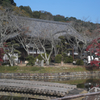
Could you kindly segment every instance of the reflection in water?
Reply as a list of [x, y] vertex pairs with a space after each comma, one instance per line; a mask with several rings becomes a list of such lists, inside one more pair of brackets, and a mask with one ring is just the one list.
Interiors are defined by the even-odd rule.
[[[68, 84], [77, 85], [77, 88], [83, 88], [88, 90], [93, 87], [99, 87], [100, 85], [100, 80], [99, 76], [90, 76], [86, 77], [82, 78], [84, 77], [76, 77], [62, 78], [59, 79], [57, 77], [54, 81], [54, 79], [34, 79], [37, 81], [41, 81], [50, 82], [54, 82]], [[86, 85], [84, 84], [88, 84], [91, 83], [91, 85]]]

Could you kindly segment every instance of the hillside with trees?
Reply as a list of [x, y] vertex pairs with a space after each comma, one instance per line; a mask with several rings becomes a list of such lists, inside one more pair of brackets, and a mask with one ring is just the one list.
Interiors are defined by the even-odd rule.
[[30, 7], [29, 6], [25, 6], [21, 5], [22, 6], [17, 7], [15, 2], [13, 1], [15, 0], [0, 0], [0, 5], [4, 7], [2, 8], [8, 7], [13, 11], [14, 11], [16, 15], [20, 16], [24, 16], [32, 18], [36, 18], [46, 20], [58, 21], [62, 22], [66, 22], [71, 23], [72, 26], [80, 33], [84, 33], [84, 32], [88, 34], [90, 34], [94, 32], [96, 30], [100, 28], [100, 24], [95, 24], [91, 22], [85, 20], [81, 20], [77, 19], [74, 17], [67, 17], [60, 15], [52, 15], [50, 12], [44, 11], [39, 10], [41, 11], [32, 11]]

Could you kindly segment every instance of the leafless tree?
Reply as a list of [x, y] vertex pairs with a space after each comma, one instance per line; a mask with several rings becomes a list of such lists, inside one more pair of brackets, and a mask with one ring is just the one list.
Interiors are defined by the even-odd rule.
[[30, 38], [27, 33], [28, 31], [29, 33], [29, 28], [27, 26], [24, 31], [20, 32], [19, 35], [17, 35], [15, 39], [20, 43], [28, 55], [29, 55], [29, 46], [28, 46], [31, 42]]
[[[3, 49], [6, 54], [6, 48], [8, 47], [4, 45], [7, 40], [15, 37], [20, 35], [21, 33], [25, 33], [27, 29], [28, 28], [26, 28], [22, 25], [22, 21], [19, 19], [17, 18], [19, 17], [14, 16], [14, 12], [10, 11], [10, 9], [3, 9], [5, 10], [0, 10], [0, 47], [3, 48]], [[11, 56], [7, 56], [10, 58], [8, 59], [12, 59], [12, 57]], [[7, 53], [8, 55], [8, 51]]]
[[[88, 19], [86, 18], [85, 17], [81, 23], [81, 24], [80, 28], [78, 25], [75, 26], [79, 33], [82, 38], [82, 40], [79, 40], [75, 35], [74, 39], [75, 41], [74, 45], [76, 46], [77, 50], [80, 55], [81, 60], [82, 58], [82, 56], [85, 50], [88, 45], [93, 39], [91, 36], [92, 36], [91, 32], [88, 30], [90, 26], [89, 27], [90, 23], [88, 26], [88, 28], [84, 26], [86, 24], [87, 26], [88, 22], [84, 22]], [[77, 22], [74, 23], [77, 24]]]
[[26, 51], [28, 55], [30, 55], [29, 50], [31, 48], [33, 48], [33, 52], [35, 50], [37, 50], [38, 53], [39, 51], [39, 53], [43, 59], [46, 63], [48, 65], [49, 65], [49, 61], [52, 53], [54, 49], [54, 47], [57, 45], [55, 43], [57, 42], [54, 38], [51, 31], [51, 34], [48, 34], [48, 30], [45, 29], [40, 32], [42, 33], [32, 34], [34, 33], [28, 34], [30, 32], [28, 28], [27, 31], [28, 32], [22, 33], [19, 35], [18, 35], [16, 39], [18, 39], [16, 40], [20, 42], [18, 43], [21, 43], [23, 47]]
[[[87, 47], [92, 43], [93, 43], [94, 40], [97, 40], [98, 38], [100, 38], [100, 25], [98, 23], [96, 27], [94, 30], [92, 30], [92, 32], [89, 31], [88, 29], [87, 30], [83, 30], [83, 33], [81, 33], [81, 37], [84, 37], [82, 38], [82, 41], [80, 41], [76, 38], [76, 46], [79, 50], [80, 51], [80, 58], [82, 58], [82, 55], [85, 49], [86, 50]], [[90, 50], [90, 57], [92, 54], [91, 50]], [[94, 51], [97, 48], [94, 46]], [[92, 47], [93, 47], [93, 46]], [[93, 48], [92, 48], [93, 49]], [[92, 58], [91, 59], [92, 59]]]
[[53, 51], [55, 42], [54, 37], [52, 35], [52, 31], [51, 34], [48, 34], [48, 30], [44, 29], [39, 35], [37, 32], [36, 36], [31, 36], [30, 40], [31, 38], [31, 43], [30, 43], [33, 48], [36, 49], [37, 49], [37, 50], [40, 54], [43, 59], [46, 63], [48, 66], [49, 64], [50, 57]]

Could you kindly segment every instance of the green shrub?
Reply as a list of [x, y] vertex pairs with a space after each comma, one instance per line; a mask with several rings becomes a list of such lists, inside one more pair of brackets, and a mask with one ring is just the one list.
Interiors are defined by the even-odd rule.
[[5, 66], [7, 65], [10, 66], [10, 63], [8, 62], [3, 62], [2, 65]]
[[[41, 56], [40, 54], [35, 58], [38, 58], [40, 60], [44, 60]], [[42, 54], [44, 58], [45, 58], [45, 54]], [[49, 59], [49, 63], [50, 61], [52, 59]], [[46, 54], [47, 56], [48, 58], [48, 54]], [[46, 61], [44, 61], [44, 62], [45, 62]]]
[[28, 61], [27, 65], [29, 65], [33, 66], [35, 63], [35, 58], [33, 56], [29, 55], [30, 56], [26, 57], [27, 62]]
[[[35, 58], [38, 58], [39, 60], [43, 60], [43, 59], [40, 54]], [[43, 55], [44, 57], [44, 54]]]
[[68, 61], [68, 57], [65, 57], [64, 59], [64, 63], [67, 63]]
[[76, 61], [76, 65], [83, 65], [84, 64], [83, 60], [80, 59]]
[[64, 63], [72, 63], [73, 61], [73, 57], [71, 56], [66, 57], [64, 59]]
[[55, 59], [55, 63], [61, 63], [62, 57], [62, 56], [63, 55], [60, 54], [56, 55]]

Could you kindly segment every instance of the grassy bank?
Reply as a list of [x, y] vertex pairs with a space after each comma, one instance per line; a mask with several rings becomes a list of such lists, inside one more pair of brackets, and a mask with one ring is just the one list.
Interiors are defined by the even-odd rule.
[[[72, 67], [67, 67], [69, 66], [59, 67], [61, 66], [57, 67], [53, 66], [55, 67], [51, 66], [53, 67], [41, 67], [33, 66], [35, 67], [31, 66], [12, 66], [14, 67], [6, 66], [0, 66], [0, 73], [57, 73], [61, 72], [59, 73], [64, 72], [78, 72], [89, 71], [85, 69], [85, 67], [78, 66]], [[69, 80], [71, 79], [68, 80], [56, 81], [56, 83], [63, 83], [78, 85], [78, 87], [80, 87], [84, 88], [84, 83], [96, 81], [97, 84], [98, 82], [98, 80], [91, 79], [93, 80], [85, 79], [81, 79]], [[96, 71], [98, 71], [97, 69]]]
[[84, 71], [88, 71], [83, 67], [78, 67], [80, 66], [72, 67], [66, 67], [68, 66], [62, 67], [44, 67], [30, 66], [22, 66], [24, 67], [20, 66], [12, 66], [14, 67], [6, 66], [0, 66], [0, 73], [53, 73], [66, 72], [77, 72], [82, 71], [80, 72]]

